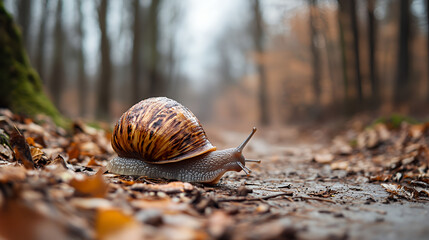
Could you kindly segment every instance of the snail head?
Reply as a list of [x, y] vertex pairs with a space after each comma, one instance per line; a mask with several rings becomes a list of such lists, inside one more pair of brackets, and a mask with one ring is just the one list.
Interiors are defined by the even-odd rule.
[[259, 160], [245, 159], [242, 153], [243, 150], [252, 137], [256, 131], [256, 127], [253, 127], [252, 131], [246, 139], [235, 149], [237, 156], [240, 160], [241, 161], [237, 161], [237, 163], [242, 170], [248, 175], [250, 174], [251, 170], [247, 167], [245, 165], [246, 162], [251, 162], [260, 163], [261, 161]]

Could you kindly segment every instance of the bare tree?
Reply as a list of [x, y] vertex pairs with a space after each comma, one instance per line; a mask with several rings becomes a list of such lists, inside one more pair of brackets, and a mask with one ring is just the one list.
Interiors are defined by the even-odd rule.
[[359, 36], [355, 0], [338, 0], [338, 15], [340, 35], [340, 43], [341, 45], [344, 86], [345, 98], [345, 109], [347, 114], [352, 113], [362, 107], [363, 95], [360, 66], [359, 47]]
[[329, 78], [331, 83], [332, 99], [332, 106], [335, 108], [339, 106], [342, 101], [338, 93], [341, 93], [341, 89], [339, 87], [340, 83], [339, 82], [339, 74], [342, 68], [338, 68], [339, 62], [339, 58], [334, 54], [337, 52], [336, 47], [337, 42], [333, 41], [333, 37], [330, 30], [331, 25], [330, 27], [327, 17], [326, 11], [321, 11], [321, 9], [318, 9], [318, 21], [320, 25], [320, 36], [323, 37], [326, 47], [323, 49], [326, 55], [328, 70]]
[[260, 121], [262, 125], [268, 125], [270, 122], [268, 104], [267, 88], [267, 84], [265, 68], [264, 63], [261, 59], [264, 52], [263, 39], [264, 39], [263, 18], [260, 4], [260, 0], [254, 0], [252, 5], [253, 15], [253, 40], [254, 50], [258, 56], [259, 60], [257, 61], [257, 65], [256, 67], [258, 72], [259, 78], [259, 99], [260, 117]]
[[[427, 55], [427, 75], [428, 73], [427, 78], [428, 83], [427, 86], [427, 94], [426, 92], [427, 98], [428, 103], [429, 101], [429, 55]], [[427, 23], [426, 24], [429, 30], [429, 2], [427, 1], [423, 1], [425, 2], [426, 10], [426, 19]], [[428, 29], [427, 36], [427, 52], [429, 52], [429, 31]]]
[[86, 114], [87, 104], [87, 97], [88, 87], [85, 70], [85, 62], [83, 44], [84, 40], [83, 31], [84, 26], [83, 23], [82, 0], [78, 0], [77, 8], [78, 22], [77, 27], [77, 31], [79, 46], [77, 49], [78, 71], [78, 94], [79, 108], [80, 116], [84, 116]]
[[400, 0], [400, 13], [399, 20], [398, 43], [398, 49], [396, 74], [395, 89], [395, 104], [398, 106], [403, 105], [409, 99], [410, 95], [410, 81], [409, 77], [410, 65], [409, 49], [410, 37], [410, 0]]
[[44, 68], [45, 58], [44, 60], [45, 48], [45, 41], [47, 30], [47, 19], [48, 13], [47, 9], [48, 9], [49, 0], [44, 0], [42, 7], [41, 19], [39, 31], [38, 33], [37, 44], [36, 52], [35, 57], [35, 66], [38, 71], [41, 78], [43, 82], [47, 83], [47, 79], [45, 79]]
[[369, 73], [370, 78], [372, 93], [371, 105], [376, 108], [379, 104], [380, 97], [379, 82], [377, 74], [377, 62], [375, 58], [376, 46], [376, 36], [377, 28], [375, 16], [374, 12], [375, 8], [375, 0], [367, 0], [368, 25], [368, 34], [369, 56], [369, 63], [370, 75]]
[[349, 85], [348, 62], [348, 51], [346, 38], [347, 32], [347, 19], [348, 21], [347, 16], [346, 6], [347, 2], [340, 0], [338, 0], [338, 18], [340, 43], [341, 53], [342, 71], [343, 75], [344, 97], [345, 106], [346, 112], [350, 112], [348, 105], [350, 105], [351, 98], [349, 89]]
[[54, 43], [53, 60], [53, 64], [51, 69], [51, 73], [49, 85], [49, 90], [55, 104], [61, 109], [61, 94], [63, 89], [64, 77], [64, 62], [63, 64], [64, 58], [64, 34], [63, 30], [62, 21], [63, 1], [59, 0], [57, 4], [54, 32]]
[[29, 34], [31, 17], [32, 1], [28, 0], [20, 0], [18, 1], [17, 2], [18, 13], [17, 20], [18, 24], [21, 26], [24, 43], [27, 50], [28, 51], [30, 51], [30, 43]]
[[356, 1], [354, 0], [349, 0], [350, 2], [350, 12], [351, 24], [353, 35], [353, 41], [354, 59], [355, 75], [354, 77], [357, 91], [357, 95], [359, 103], [362, 103], [363, 99], [362, 82], [360, 66], [359, 39], [358, 23], [357, 18], [356, 5]]
[[100, 40], [101, 60], [100, 70], [97, 89], [97, 104], [96, 117], [99, 119], [108, 120], [110, 117], [111, 88], [112, 84], [112, 65], [110, 57], [110, 45], [107, 33], [107, 20], [108, 0], [101, 0], [98, 8], [98, 12], [99, 24], [101, 36]]
[[318, 35], [316, 26], [317, 4], [316, 0], [309, 0], [309, 8], [310, 12], [309, 16], [310, 30], [310, 43], [312, 56], [313, 82], [313, 90], [315, 98], [314, 101], [314, 105], [319, 108], [321, 97], [321, 85], [320, 81], [321, 77], [321, 72], [320, 57], [319, 48], [317, 47]]
[[178, 92], [179, 92], [177, 88], [181, 86], [180, 79], [176, 77], [178, 68], [176, 66], [178, 55], [179, 50], [176, 39], [180, 28], [181, 14], [182, 14], [180, 6], [181, 2], [177, 1], [170, 1], [169, 4], [170, 10], [169, 8], [170, 17], [165, 25], [169, 25], [164, 27], [163, 32], [166, 33], [163, 37], [168, 42], [168, 48], [167, 52], [164, 56], [163, 67], [164, 65], [163, 76], [166, 86], [168, 86], [166, 90], [168, 95], [174, 97], [178, 97]]
[[149, 8], [148, 23], [149, 24], [148, 29], [149, 58], [147, 63], [148, 67], [149, 87], [149, 96], [161, 96], [165, 94], [165, 90], [166, 86], [159, 70], [159, 66], [158, 66], [160, 59], [160, 55], [158, 47], [159, 27], [159, 12], [161, 0], [152, 0]]
[[134, 19], [133, 24], [133, 34], [134, 34], [133, 38], [132, 61], [132, 65], [131, 88], [132, 86], [131, 93], [131, 101], [134, 103], [139, 101], [142, 96], [140, 89], [140, 85], [139, 82], [141, 81], [142, 77], [141, 71], [142, 67], [141, 54], [140, 55], [141, 49], [141, 45], [142, 41], [141, 34], [142, 30], [141, 21], [141, 12], [140, 0], [134, 0], [132, 3]]

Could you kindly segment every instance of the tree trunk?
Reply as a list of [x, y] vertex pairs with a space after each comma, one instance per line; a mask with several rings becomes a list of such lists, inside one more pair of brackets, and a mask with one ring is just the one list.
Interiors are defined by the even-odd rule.
[[87, 98], [88, 86], [85, 71], [85, 64], [83, 44], [84, 40], [83, 36], [84, 32], [83, 31], [84, 27], [83, 23], [82, 0], [78, 0], [78, 7], [77, 5], [78, 10], [77, 14], [78, 16], [78, 23], [77, 30], [79, 42], [79, 46], [77, 50], [78, 66], [78, 96], [79, 108], [80, 116], [85, 116], [87, 108]]
[[409, 68], [410, 70], [409, 59], [409, 49], [410, 27], [410, 0], [400, 0], [400, 15], [398, 37], [398, 43], [397, 66], [397, 70], [395, 86], [395, 105], [400, 107], [405, 104], [410, 97]]
[[61, 109], [61, 99], [64, 81], [64, 62], [63, 64], [64, 58], [64, 35], [63, 31], [62, 22], [63, 1], [59, 0], [57, 4], [56, 16], [54, 32], [54, 41], [53, 62], [51, 76], [49, 84], [49, 90], [54, 102], [59, 109]]
[[48, 8], [49, 0], [44, 0], [43, 6], [42, 7], [41, 20], [40, 27], [38, 35], [37, 46], [35, 57], [35, 66], [38, 71], [40, 76], [42, 80], [42, 82], [46, 83], [47, 79], [45, 78], [44, 69], [44, 65], [45, 61], [44, 57], [45, 51], [45, 40], [47, 29], [47, 17], [48, 13], [47, 8]]
[[358, 110], [361, 110], [361, 104], [363, 100], [363, 95], [360, 69], [359, 46], [359, 37], [356, 10], [356, 4], [355, 0], [338, 0], [338, 6], [339, 4], [338, 12], [340, 32], [340, 39], [342, 54], [345, 98], [345, 108], [346, 114], [352, 114]]
[[264, 63], [262, 57], [264, 53], [263, 44], [264, 35], [263, 24], [263, 19], [259, 0], [253, 0], [253, 19], [254, 23], [253, 32], [253, 39], [254, 49], [258, 57], [257, 66], [257, 70], [259, 77], [259, 97], [260, 119], [260, 123], [263, 125], [268, 125], [270, 122], [268, 104], [267, 88], [265, 68]]
[[[317, 6], [316, 0], [309, 0], [309, 6], [310, 12], [309, 16], [310, 30], [310, 41], [311, 51], [313, 58], [312, 57], [313, 80], [313, 92], [315, 97], [314, 100], [314, 106], [316, 107], [317, 115], [320, 109], [321, 95], [321, 85], [320, 81], [321, 75], [321, 71], [320, 58], [319, 49], [317, 46], [318, 37], [318, 33], [316, 28]], [[319, 116], [314, 116], [317, 117]]]
[[368, 22], [368, 33], [369, 55], [369, 63], [370, 75], [369, 73], [370, 78], [372, 94], [371, 99], [371, 105], [375, 110], [379, 105], [380, 98], [379, 83], [377, 73], [377, 68], [376, 64], [377, 64], [375, 57], [376, 47], [376, 21], [374, 13], [375, 5], [375, 0], [367, 0]]
[[148, 21], [149, 25], [149, 56], [150, 54], [148, 65], [149, 89], [149, 96], [161, 96], [165, 94], [165, 85], [162, 77], [159, 71], [159, 66], [158, 65], [160, 57], [159, 56], [158, 44], [159, 28], [159, 22], [158, 17], [159, 7], [162, 0], [152, 0], [149, 10], [149, 17]]
[[18, 23], [21, 27], [22, 31], [22, 36], [24, 40], [24, 45], [28, 52], [30, 52], [30, 45], [31, 47], [29, 36], [31, 13], [32, 5], [32, 1], [30, 0], [19, 0], [17, 3], [18, 12], [17, 10], [18, 15], [17, 19]]
[[339, 82], [338, 78], [342, 68], [338, 68], [339, 63], [334, 53], [336, 52], [336, 44], [332, 40], [332, 36], [329, 30], [330, 27], [327, 21], [327, 17], [324, 11], [318, 11], [319, 19], [321, 23], [321, 33], [323, 37], [326, 44], [325, 50], [327, 57], [328, 71], [329, 77], [331, 84], [331, 93], [332, 91], [331, 98], [332, 96], [331, 102], [331, 106], [335, 109], [340, 106], [339, 104], [343, 100], [340, 98], [338, 93], [341, 91]]
[[356, 84], [358, 103], [359, 108], [361, 108], [360, 104], [362, 104], [363, 100], [362, 82], [361, 78], [359, 50], [359, 38], [358, 25], [356, 9], [356, 1], [354, 0], [349, 0], [350, 2], [350, 12], [351, 24], [353, 35], [353, 40], [354, 60], [355, 84]]
[[140, 22], [141, 24], [140, 15], [140, 0], [134, 0], [132, 4], [134, 12], [133, 11], [134, 16], [133, 31], [134, 36], [133, 40], [132, 61], [132, 71], [131, 88], [132, 86], [131, 93], [131, 97], [132, 103], [136, 103], [140, 100], [142, 96], [139, 83], [141, 78], [141, 73], [140, 69], [142, 68], [141, 63], [140, 55], [141, 47], [141, 29]]
[[42, 113], [52, 117], [55, 122], [60, 125], [65, 126], [66, 122], [46, 96], [43, 91], [41, 81], [36, 71], [32, 68], [23, 44], [19, 29], [12, 19], [11, 15], [7, 13], [4, 7], [3, 1], [0, 1], [0, 107], [5, 108], [10, 108], [13, 112], [33, 116]]
[[347, 24], [347, 19], [346, 2], [338, 0], [338, 16], [339, 32], [341, 52], [342, 71], [343, 75], [343, 80], [344, 102], [344, 107], [346, 115], [351, 113], [350, 109], [351, 98], [349, 90], [349, 86], [348, 61], [346, 34]]
[[[427, 94], [426, 92], [427, 98], [427, 102], [429, 102], [429, 53], [427, 56], [427, 89]], [[427, 23], [426, 24], [429, 29], [429, 2], [427, 1], [423, 1], [425, 2], [426, 10], [426, 19]], [[428, 28], [427, 35], [427, 52], [429, 52], [429, 30]]]
[[110, 116], [110, 108], [111, 86], [112, 82], [111, 78], [112, 74], [112, 65], [110, 57], [110, 46], [108, 37], [107, 32], [107, 18], [108, 0], [101, 0], [98, 9], [99, 24], [101, 36], [100, 41], [101, 59], [101, 63], [98, 83], [97, 98], [97, 103], [96, 118], [104, 120], [109, 120]]

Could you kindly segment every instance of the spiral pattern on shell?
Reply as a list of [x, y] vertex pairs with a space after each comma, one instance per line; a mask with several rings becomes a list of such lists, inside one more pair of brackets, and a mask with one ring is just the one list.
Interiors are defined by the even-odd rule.
[[191, 111], [179, 103], [171, 99], [164, 97], [157, 97], [143, 100], [133, 106], [123, 114], [115, 126], [112, 138], [112, 146], [116, 153], [121, 157], [136, 158], [149, 163], [161, 163], [175, 162], [201, 155], [217, 149], [209, 142], [205, 133], [199, 121]]

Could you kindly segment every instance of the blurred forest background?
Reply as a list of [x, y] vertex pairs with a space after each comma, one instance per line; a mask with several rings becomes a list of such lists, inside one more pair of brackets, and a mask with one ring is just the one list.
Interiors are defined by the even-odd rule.
[[151, 96], [168, 96], [186, 105], [204, 122], [212, 121], [223, 125], [280, 125], [292, 122], [338, 118], [363, 113], [382, 115], [398, 112], [421, 117], [429, 116], [429, 42], [428, 38], [429, 12], [428, 0], [299, 0], [295, 1], [269, 0], [186, 0], [182, 1], [152, 0], [72, 0], [4, 0], [5, 5], [21, 26], [24, 42], [33, 66], [38, 70], [47, 93], [62, 113], [69, 117], [113, 121], [134, 103]]

